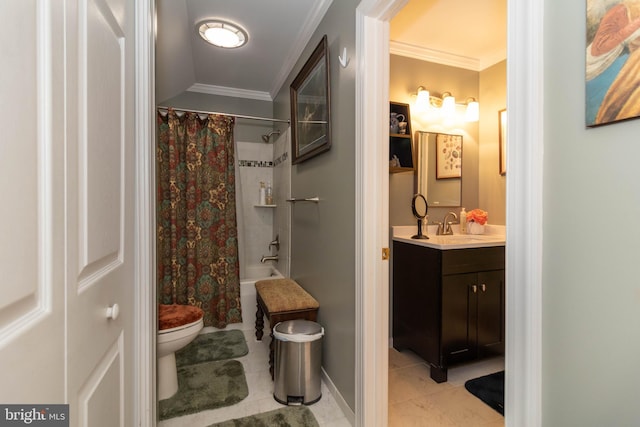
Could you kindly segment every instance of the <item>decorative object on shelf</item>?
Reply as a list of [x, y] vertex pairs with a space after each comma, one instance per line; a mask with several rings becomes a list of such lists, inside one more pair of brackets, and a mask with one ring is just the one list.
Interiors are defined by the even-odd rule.
[[451, 92], [443, 92], [441, 97], [434, 96], [423, 86], [419, 86], [417, 90], [415, 107], [417, 111], [421, 113], [431, 111], [439, 113], [440, 117], [445, 120], [451, 120], [455, 119], [456, 113], [456, 106], [460, 105], [465, 107], [464, 120], [468, 122], [475, 122], [479, 120], [479, 102], [473, 97], [467, 97], [464, 103], [456, 103], [456, 99]]
[[414, 171], [413, 149], [414, 151], [411, 133], [410, 109], [409, 104], [393, 102], [390, 102], [390, 118], [389, 127], [390, 131], [389, 140], [389, 171], [392, 173], [397, 172]]
[[586, 101], [586, 126], [603, 125], [628, 119], [640, 117], [640, 94], [637, 89], [640, 84], [640, 77], [637, 71], [640, 61], [640, 52], [637, 48], [640, 41], [640, 18], [636, 1], [587, 0], [586, 15]]
[[436, 139], [436, 179], [460, 178], [462, 170], [462, 135], [437, 134]]
[[507, 138], [507, 113], [506, 109], [504, 109], [499, 111], [499, 163], [499, 170], [501, 175], [506, 175], [506, 160]]
[[466, 215], [467, 229], [467, 234], [484, 234], [485, 230], [485, 225], [488, 219], [488, 213], [480, 209], [474, 209], [466, 213], [468, 214]]
[[327, 37], [325, 34], [322, 39], [290, 86], [290, 93], [292, 124], [291, 130], [292, 150], [292, 164], [300, 163], [330, 149], [331, 145], [329, 63]]

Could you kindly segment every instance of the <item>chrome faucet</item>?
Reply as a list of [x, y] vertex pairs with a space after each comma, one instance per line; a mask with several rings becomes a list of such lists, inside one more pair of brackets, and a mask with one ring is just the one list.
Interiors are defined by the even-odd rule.
[[455, 212], [449, 211], [445, 216], [442, 223], [438, 223], [438, 227], [437, 234], [440, 235], [453, 235], [453, 231], [451, 227], [452, 223], [451, 221], [447, 221], [448, 217], [452, 215], [456, 221], [458, 218]]
[[278, 261], [278, 255], [277, 254], [275, 255], [264, 256], [264, 254], [259, 262], [264, 263], [267, 261]]

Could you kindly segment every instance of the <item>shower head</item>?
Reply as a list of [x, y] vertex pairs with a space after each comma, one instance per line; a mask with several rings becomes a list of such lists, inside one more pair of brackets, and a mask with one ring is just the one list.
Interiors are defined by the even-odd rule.
[[262, 139], [264, 143], [269, 143], [269, 141], [272, 135], [280, 135], [280, 131], [278, 130], [274, 130], [268, 133], [269, 134], [262, 135]]

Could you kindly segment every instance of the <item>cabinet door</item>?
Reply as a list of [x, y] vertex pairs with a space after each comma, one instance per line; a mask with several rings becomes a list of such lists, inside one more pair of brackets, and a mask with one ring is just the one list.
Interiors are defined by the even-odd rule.
[[477, 314], [477, 273], [469, 273], [444, 276], [442, 284], [442, 349], [443, 365], [447, 366], [451, 364], [473, 359], [476, 355], [476, 336], [475, 321]]
[[505, 303], [504, 270], [498, 270], [478, 273], [477, 341], [478, 357], [482, 357], [504, 353], [504, 309]]

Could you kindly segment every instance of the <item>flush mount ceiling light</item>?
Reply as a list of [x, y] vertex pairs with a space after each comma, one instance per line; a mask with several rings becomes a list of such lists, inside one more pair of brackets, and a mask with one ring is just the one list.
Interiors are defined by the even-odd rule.
[[246, 44], [248, 40], [248, 35], [245, 30], [234, 24], [220, 20], [208, 20], [197, 25], [198, 32], [203, 39], [209, 43], [219, 47], [228, 48], [235, 48], [240, 47]]

